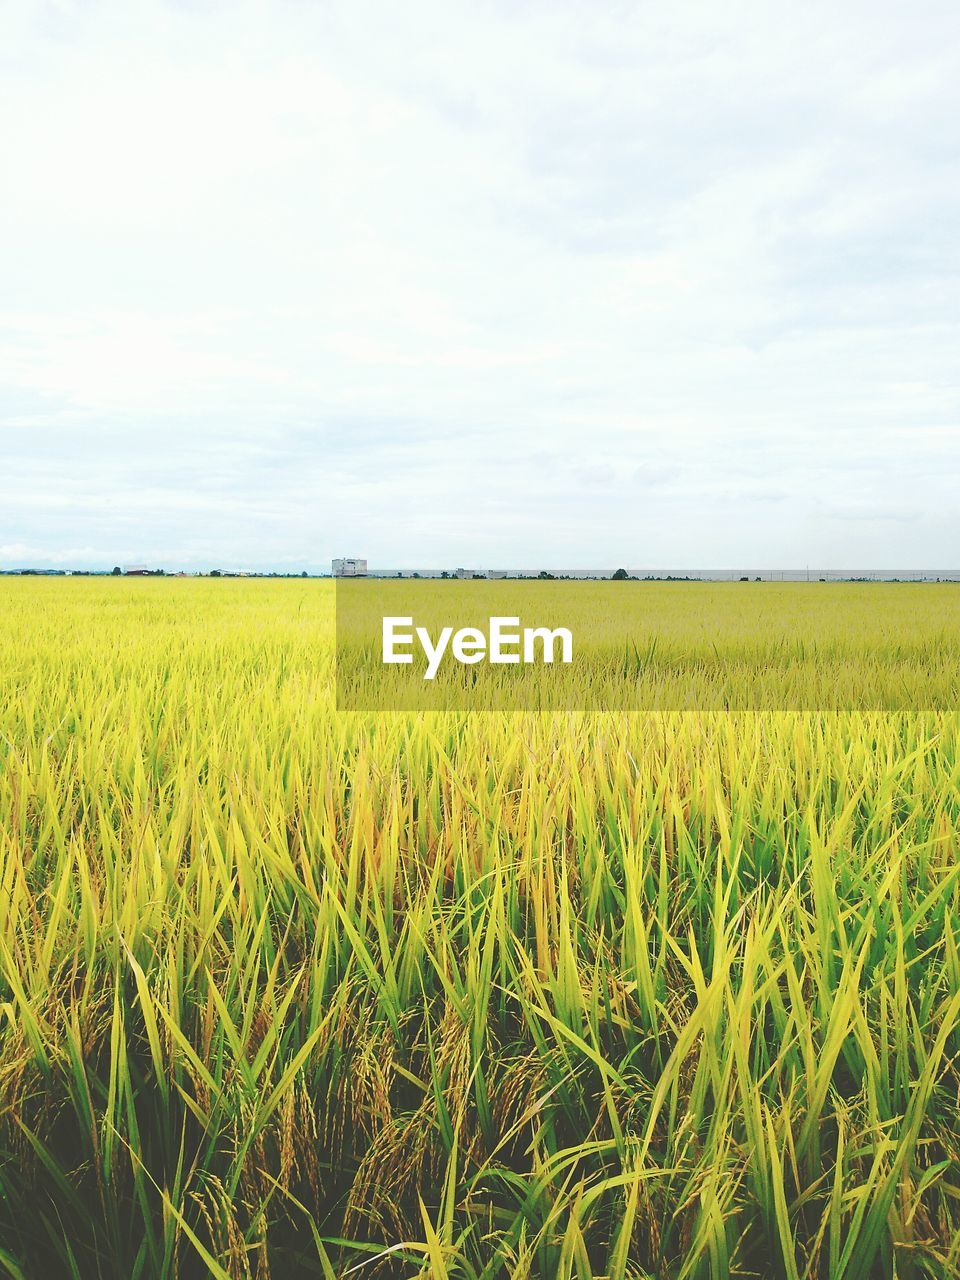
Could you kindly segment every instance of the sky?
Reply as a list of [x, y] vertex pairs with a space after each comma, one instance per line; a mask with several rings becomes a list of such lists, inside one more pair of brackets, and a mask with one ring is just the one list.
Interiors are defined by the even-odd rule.
[[621, 2], [223, 0], [0, 0], [0, 565], [325, 570], [332, 556], [359, 555], [380, 566], [957, 567], [960, 544], [960, 5], [943, 2]]

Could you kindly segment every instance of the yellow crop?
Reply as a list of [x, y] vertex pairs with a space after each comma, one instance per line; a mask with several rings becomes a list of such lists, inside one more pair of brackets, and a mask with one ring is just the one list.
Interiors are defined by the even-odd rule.
[[[333, 697], [333, 587], [320, 582], [5, 580], [0, 590], [0, 1274], [113, 1279], [338, 1276], [529, 1278], [954, 1276], [960, 1274], [960, 714], [955, 710], [489, 714], [336, 712]], [[922, 640], [945, 680], [943, 622]], [[925, 598], [952, 620], [958, 588]]]

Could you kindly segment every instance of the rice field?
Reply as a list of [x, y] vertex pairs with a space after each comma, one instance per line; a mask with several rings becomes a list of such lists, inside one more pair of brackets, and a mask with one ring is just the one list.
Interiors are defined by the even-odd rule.
[[[341, 1277], [574, 1280], [745, 1276], [856, 1279], [960, 1276], [960, 711], [941, 709], [507, 713], [341, 713], [334, 708], [334, 596], [329, 582], [0, 580], [0, 1273], [29, 1280]], [[931, 629], [932, 664], [943, 671], [943, 622]], [[948, 619], [960, 590], [924, 597]]]

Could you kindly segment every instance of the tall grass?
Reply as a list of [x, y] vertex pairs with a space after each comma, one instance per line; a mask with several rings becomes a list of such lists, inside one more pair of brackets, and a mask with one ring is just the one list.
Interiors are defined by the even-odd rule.
[[332, 705], [332, 591], [319, 583], [7, 582], [0, 590], [0, 1270], [14, 1277], [108, 1278], [358, 1276], [515, 1277], [938, 1277], [960, 1275], [960, 750], [958, 713], [337, 715]]

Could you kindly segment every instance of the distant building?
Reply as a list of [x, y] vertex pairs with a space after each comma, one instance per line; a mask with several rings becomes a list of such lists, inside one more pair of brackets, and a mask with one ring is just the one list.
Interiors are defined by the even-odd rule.
[[332, 562], [333, 577], [354, 577], [367, 576], [367, 560], [358, 558], [335, 558]]
[[151, 572], [146, 566], [125, 566], [123, 572], [124, 576], [150, 576]]
[[457, 568], [455, 571], [456, 578], [463, 580], [472, 580], [477, 576], [474, 571], [462, 568]]
[[506, 571], [502, 570], [494, 570], [492, 569], [487, 571], [487, 579], [506, 579]]

